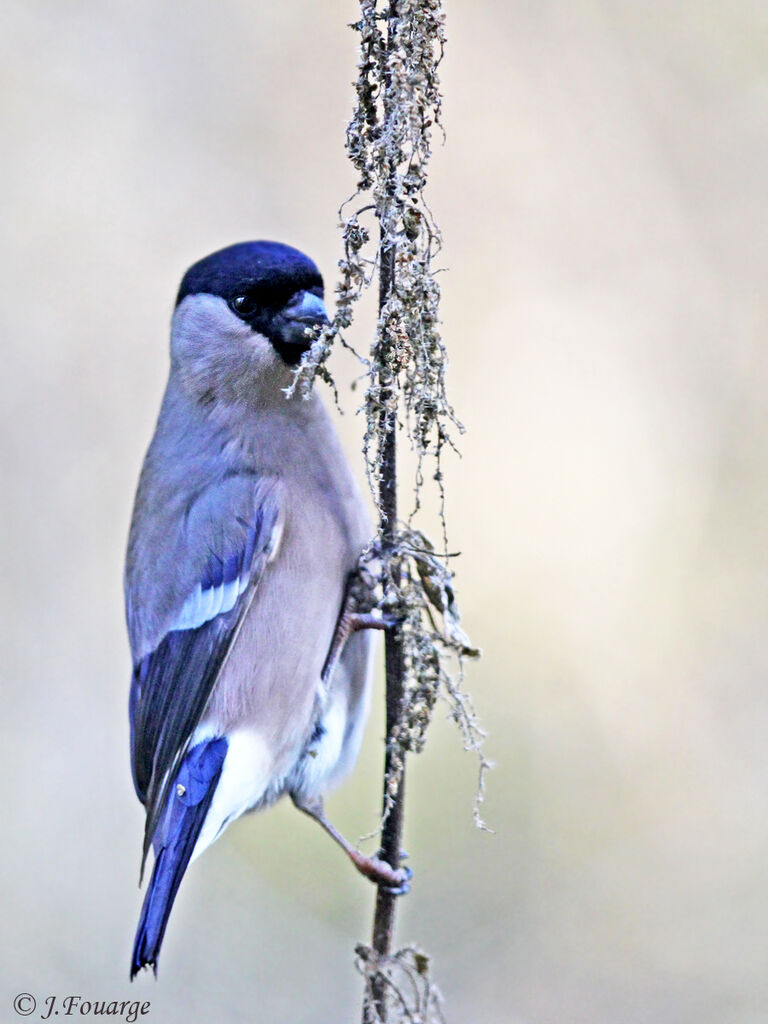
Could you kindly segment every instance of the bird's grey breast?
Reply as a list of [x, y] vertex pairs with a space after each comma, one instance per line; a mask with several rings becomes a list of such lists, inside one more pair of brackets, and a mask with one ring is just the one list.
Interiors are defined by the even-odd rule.
[[253, 727], [274, 753], [276, 772], [287, 771], [305, 743], [317, 717], [320, 679], [342, 603], [347, 579], [370, 536], [366, 509], [328, 415], [316, 398], [289, 415], [273, 414], [263, 419], [256, 414], [243, 431], [241, 455], [252, 471], [276, 477], [280, 482], [282, 525], [280, 540], [257, 588], [234, 647], [212, 696], [208, 714], [219, 728]]

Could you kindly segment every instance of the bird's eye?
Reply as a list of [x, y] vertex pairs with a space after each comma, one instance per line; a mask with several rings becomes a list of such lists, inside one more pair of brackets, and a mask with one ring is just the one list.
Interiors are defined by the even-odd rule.
[[252, 314], [256, 309], [257, 305], [254, 297], [246, 294], [242, 294], [234, 297], [231, 301], [230, 305], [234, 312], [240, 317], [246, 317]]

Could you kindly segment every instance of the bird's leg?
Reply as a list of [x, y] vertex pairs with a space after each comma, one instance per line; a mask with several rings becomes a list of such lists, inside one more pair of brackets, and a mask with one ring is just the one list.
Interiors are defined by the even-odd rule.
[[365, 629], [376, 629], [383, 630], [394, 628], [399, 621], [396, 617], [382, 613], [375, 614], [371, 609], [364, 611], [358, 610], [360, 605], [359, 597], [355, 593], [354, 588], [350, 583], [347, 587], [339, 616], [322, 672], [322, 682], [327, 689], [337, 663], [348, 639], [355, 632]]
[[361, 874], [376, 884], [385, 886], [393, 895], [402, 895], [409, 891], [409, 883], [412, 873], [409, 867], [393, 868], [385, 861], [376, 856], [366, 856], [352, 846], [326, 818], [322, 798], [318, 797], [311, 800], [305, 800], [295, 794], [291, 794], [294, 805], [300, 810], [315, 820], [344, 851]]

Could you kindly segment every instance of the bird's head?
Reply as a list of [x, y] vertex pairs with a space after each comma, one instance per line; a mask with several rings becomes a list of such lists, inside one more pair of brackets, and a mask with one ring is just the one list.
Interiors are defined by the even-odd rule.
[[300, 251], [278, 242], [258, 241], [235, 244], [208, 255], [190, 267], [181, 281], [172, 324], [171, 359], [187, 386], [201, 394], [224, 398], [247, 393], [256, 381], [273, 385], [278, 392], [311, 344], [318, 331], [307, 330], [329, 323], [323, 299], [323, 280], [315, 264]]

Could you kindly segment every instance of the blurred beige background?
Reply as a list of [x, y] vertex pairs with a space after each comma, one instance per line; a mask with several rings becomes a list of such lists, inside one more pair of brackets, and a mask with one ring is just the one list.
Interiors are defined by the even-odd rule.
[[[428, 750], [411, 764], [406, 842], [417, 878], [400, 908], [399, 936], [432, 952], [449, 1021], [525, 1024], [754, 1024], [768, 1020], [768, 574], [768, 360], [766, 356], [768, 12], [764, 2], [447, 0], [449, 44], [444, 69], [446, 144], [435, 153], [430, 201], [445, 234], [444, 314], [452, 399], [469, 430], [448, 473], [451, 544], [462, 551], [458, 581], [468, 631], [486, 653], [469, 678], [495, 764], [484, 812], [497, 834], [475, 832], [470, 818], [475, 766], [440, 713]], [[155, 1023], [356, 1021], [361, 993], [351, 951], [368, 936], [373, 895], [316, 827], [286, 806], [239, 823], [189, 872], [169, 928], [156, 985], [149, 976], [127, 985], [130, 947], [140, 905], [137, 880], [142, 814], [129, 784], [127, 710], [129, 663], [122, 616], [121, 565], [134, 484], [165, 380], [168, 318], [180, 273], [201, 254], [244, 237], [278, 238], [312, 253], [332, 287], [339, 250], [335, 211], [354, 185], [342, 148], [356, 61], [353, 2], [3, 0], [0, 51], [3, 391], [3, 822], [0, 1016], [10, 1021], [13, 994], [151, 999]], [[383, 733], [380, 689], [358, 773], [330, 804], [337, 821], [354, 837], [375, 822]], [[362, 427], [346, 388], [343, 433], [354, 456]], [[351, 337], [365, 347], [373, 324], [364, 310]], [[357, 369], [337, 353], [340, 381]]]

